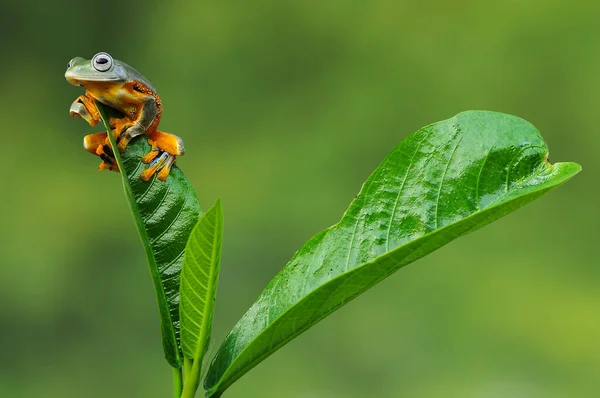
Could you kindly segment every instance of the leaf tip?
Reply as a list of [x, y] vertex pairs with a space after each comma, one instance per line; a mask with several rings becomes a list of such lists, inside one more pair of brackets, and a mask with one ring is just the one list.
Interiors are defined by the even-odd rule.
[[221, 220], [223, 219], [223, 209], [220, 198], [217, 198], [217, 199], [214, 205], [206, 212], [207, 214], [215, 212], [217, 218]]

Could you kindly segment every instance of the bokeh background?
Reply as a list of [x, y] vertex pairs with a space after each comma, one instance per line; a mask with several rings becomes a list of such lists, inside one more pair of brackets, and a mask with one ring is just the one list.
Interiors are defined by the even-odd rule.
[[99, 161], [81, 149], [82, 136], [95, 130], [68, 115], [69, 104], [83, 91], [67, 84], [62, 75], [70, 58], [106, 51], [138, 68], [158, 89], [166, 109], [161, 127], [184, 138], [188, 152], [178, 163], [195, 186], [204, 209], [221, 196], [226, 218], [223, 261], [214, 332], [215, 348], [272, 277], [310, 236], [337, 221], [371, 171], [399, 141], [420, 127], [468, 109], [490, 109], [519, 115], [537, 125], [551, 148], [551, 161], [578, 161], [585, 171], [561, 188], [501, 220], [451, 244], [394, 275], [301, 336], [247, 374], [226, 393], [226, 397], [296, 398], [377, 397], [600, 397], [600, 264], [598, 253], [600, 138], [597, 121], [600, 103], [600, 1], [431, 1], [280, 1], [274, 0], [178, 2], [126, 1], [5, 1], [0, 2], [0, 107], [2, 162], [0, 189], [0, 397], [171, 397], [171, 374], [162, 354], [155, 301], [147, 268], [117, 174], [95, 171]]

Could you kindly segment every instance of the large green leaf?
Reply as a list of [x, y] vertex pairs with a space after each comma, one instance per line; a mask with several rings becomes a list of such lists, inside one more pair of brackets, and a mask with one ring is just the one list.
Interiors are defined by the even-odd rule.
[[580, 171], [580, 166], [573, 163], [548, 164], [546, 145], [536, 129], [529, 123], [517, 117], [493, 112], [471, 111], [421, 129], [401, 142], [387, 157], [368, 179], [340, 222], [310, 239], [271, 282], [226, 338], [212, 362], [205, 381], [208, 396], [220, 396], [224, 390], [253, 367], [289, 341], [355, 297], [402, 267], [422, 257], [456, 238], [484, 226], [535, 199], [564, 182]]
[[[179, 348], [179, 277], [182, 266], [185, 248], [190, 233], [200, 217], [200, 206], [194, 190], [179, 168], [174, 167], [166, 182], [161, 182], [155, 177], [146, 183], [140, 179], [140, 173], [148, 166], [141, 162], [141, 157], [151, 150], [145, 136], [141, 136], [131, 142], [124, 154], [114, 153], [121, 171], [125, 193], [139, 234], [144, 248], [157, 299], [160, 316], [160, 325], [165, 356], [170, 365], [177, 368], [182, 367], [182, 360]], [[115, 112], [109, 108], [97, 102], [107, 131], [111, 131], [107, 121], [107, 112]], [[112, 147], [116, 147], [111, 135]]]
[[180, 296], [181, 346], [184, 358], [193, 360], [193, 365], [186, 374], [183, 396], [193, 397], [198, 387], [201, 370], [202, 360], [209, 346], [220, 265], [223, 224], [223, 213], [220, 200], [215, 205], [203, 214], [191, 234], [187, 243], [181, 275]]

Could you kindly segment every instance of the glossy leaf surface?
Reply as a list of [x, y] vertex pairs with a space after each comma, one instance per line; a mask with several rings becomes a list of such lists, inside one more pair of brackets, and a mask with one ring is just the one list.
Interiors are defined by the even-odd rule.
[[184, 356], [200, 363], [209, 345], [218, 280], [220, 264], [223, 226], [223, 213], [220, 200], [215, 205], [203, 214], [190, 235], [185, 252], [183, 266], [181, 274], [180, 297], [181, 348]]
[[358, 295], [404, 266], [422, 257], [458, 237], [473, 231], [515, 210], [561, 184], [580, 171], [580, 166], [573, 163], [559, 163], [552, 165], [547, 162], [548, 149], [537, 130], [529, 123], [517, 117], [493, 112], [470, 111], [441, 122], [424, 127], [401, 142], [385, 159], [368, 179], [340, 222], [310, 239], [271, 282], [226, 338], [212, 362], [205, 380], [206, 396], [220, 396], [224, 390], [253, 367], [289, 341]]
[[[125, 192], [133, 217], [144, 248], [157, 299], [159, 309], [162, 340], [166, 359], [172, 367], [181, 367], [182, 360], [179, 348], [179, 277], [182, 266], [187, 239], [200, 216], [200, 206], [194, 190], [179, 168], [174, 167], [166, 182], [161, 182], [155, 176], [148, 182], [141, 181], [140, 174], [148, 166], [141, 162], [141, 157], [151, 150], [144, 135], [133, 140], [123, 155], [114, 150], [120, 169]], [[107, 121], [107, 113], [114, 111], [97, 102], [108, 132], [110, 128]], [[114, 140], [111, 136], [111, 145], [115, 148]]]

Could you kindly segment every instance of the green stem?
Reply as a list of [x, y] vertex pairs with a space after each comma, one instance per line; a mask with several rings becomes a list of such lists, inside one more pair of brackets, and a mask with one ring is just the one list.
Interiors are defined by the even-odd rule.
[[[188, 370], [191, 364], [191, 369], [188, 371], [186, 371], [186, 378], [183, 391], [181, 398], [194, 398], [200, 383], [200, 379], [202, 362], [202, 356], [203, 355], [199, 354], [204, 352], [204, 345], [199, 343], [197, 348], [196, 357], [192, 364], [192, 360], [185, 358], [184, 361], [184, 365]], [[206, 332], [203, 326], [200, 336], [202, 338], [198, 341], [206, 341], [205, 334]]]
[[173, 370], [174, 395], [174, 398], [180, 398], [182, 393], [183, 387], [183, 379], [182, 372], [181, 368], [172, 368]]
[[194, 361], [191, 369], [186, 376], [186, 379], [181, 397], [182, 398], [194, 398], [200, 383], [200, 373], [201, 369], [199, 363], [202, 361]]
[[189, 358], [185, 358], [184, 356], [184, 375], [186, 378], [189, 377], [192, 369], [193, 364], [193, 360]]

